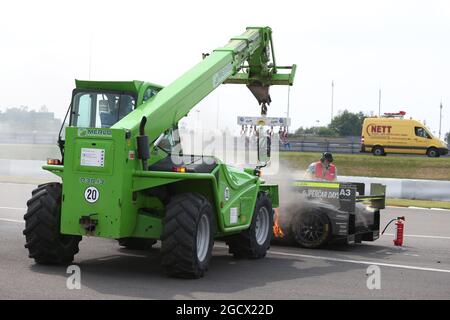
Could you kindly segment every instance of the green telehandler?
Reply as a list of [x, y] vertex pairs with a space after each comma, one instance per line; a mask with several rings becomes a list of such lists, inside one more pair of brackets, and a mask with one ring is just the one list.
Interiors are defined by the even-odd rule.
[[32, 192], [32, 198], [27, 202], [28, 210], [24, 217], [26, 244], [30, 257], [40, 264], [70, 264], [79, 250], [78, 246], [83, 236], [117, 239], [120, 245], [132, 249], [149, 249], [157, 240], [161, 241], [161, 265], [168, 276], [186, 278], [200, 278], [207, 271], [215, 238], [224, 239], [234, 257], [256, 259], [264, 257], [272, 239], [273, 208], [278, 206], [278, 186], [264, 183], [259, 176], [259, 167], [240, 170], [224, 164], [214, 157], [183, 154], [179, 146], [178, 122], [199, 102], [223, 83], [247, 85], [258, 101], [264, 116], [271, 101], [268, 88], [273, 85], [293, 85], [296, 66], [280, 67], [276, 65], [272, 42], [272, 30], [268, 27], [249, 27], [241, 36], [232, 38], [226, 46], [204, 55], [202, 61], [166, 87], [140, 81], [122, 82], [77, 81], [66, 117], [69, 126], [61, 130], [58, 142], [63, 158], [51, 160], [42, 168], [59, 176], [63, 182], [43, 184]]

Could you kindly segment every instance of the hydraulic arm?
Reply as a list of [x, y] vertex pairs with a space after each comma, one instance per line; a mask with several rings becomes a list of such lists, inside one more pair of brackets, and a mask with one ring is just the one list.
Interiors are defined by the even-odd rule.
[[[192, 108], [222, 83], [237, 84], [245, 84], [255, 96], [262, 108], [262, 114], [266, 115], [267, 105], [271, 102], [269, 91], [270, 85], [292, 85], [296, 69], [296, 65], [289, 67], [278, 67], [275, 62], [272, 38], [272, 30], [268, 27], [249, 27], [245, 33], [238, 37], [232, 38], [226, 46], [215, 50], [210, 54], [204, 54], [204, 60], [159, 92], [155, 98], [140, 106], [134, 111], [113, 126], [112, 128], [123, 128], [131, 131], [132, 136], [137, 136], [142, 117], [148, 118], [145, 132], [150, 141], [155, 141], [161, 133], [170, 128], [189, 113]], [[279, 73], [280, 70], [290, 70], [287, 74]]]

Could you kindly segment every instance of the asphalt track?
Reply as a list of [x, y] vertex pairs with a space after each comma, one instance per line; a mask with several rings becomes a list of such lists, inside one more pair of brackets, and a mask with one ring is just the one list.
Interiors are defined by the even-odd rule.
[[[27, 257], [22, 231], [24, 226], [23, 219], [27, 200], [30, 196], [33, 185], [0, 183], [0, 299], [223, 299], [386, 299], [450, 299], [450, 211], [391, 208], [382, 211], [382, 225], [395, 216], [406, 216], [406, 230], [405, 247], [393, 247], [393, 228], [388, 229], [387, 234], [375, 242], [349, 246], [335, 246], [320, 250], [312, 250], [290, 247], [273, 246], [265, 260], [235, 260], [230, 256], [224, 243], [216, 242], [210, 270], [204, 278], [197, 280], [183, 280], [167, 278], [160, 269], [159, 245], [147, 252], [121, 250], [115, 240], [84, 238], [80, 245], [80, 252], [73, 263], [81, 267], [81, 290], [69, 290], [66, 285], [68, 275], [64, 266], [39, 266]], [[367, 286], [367, 268], [372, 265], [379, 265], [381, 273], [381, 289], [369, 290]]]

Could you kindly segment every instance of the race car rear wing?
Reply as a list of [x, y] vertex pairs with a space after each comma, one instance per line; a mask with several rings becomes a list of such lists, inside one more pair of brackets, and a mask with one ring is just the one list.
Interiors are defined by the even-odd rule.
[[386, 186], [382, 184], [372, 183], [370, 186], [370, 194], [365, 196], [365, 183], [359, 183], [328, 182], [316, 181], [309, 181], [299, 180], [294, 182], [294, 186], [298, 192], [299, 192], [308, 199], [324, 201], [333, 205], [343, 211], [350, 212], [355, 212], [355, 203], [360, 202], [370, 203], [370, 207], [377, 209], [385, 209], [385, 204]]
[[372, 183], [370, 186], [370, 195], [365, 196], [364, 193], [360, 194], [356, 196], [356, 202], [365, 202], [370, 201], [370, 207], [377, 209], [385, 209], [386, 189], [386, 185], [376, 183]]

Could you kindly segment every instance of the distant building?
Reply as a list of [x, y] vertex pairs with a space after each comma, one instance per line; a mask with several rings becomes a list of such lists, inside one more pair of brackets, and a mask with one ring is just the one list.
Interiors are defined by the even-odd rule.
[[33, 143], [44, 144], [54, 144], [57, 140], [57, 136], [61, 126], [61, 120], [56, 118], [52, 112], [48, 112], [44, 106], [41, 111], [29, 111], [27, 107], [21, 107], [19, 108], [9, 108], [5, 111], [0, 113], [0, 143], [12, 143], [10, 144], [20, 143], [35, 144]]

